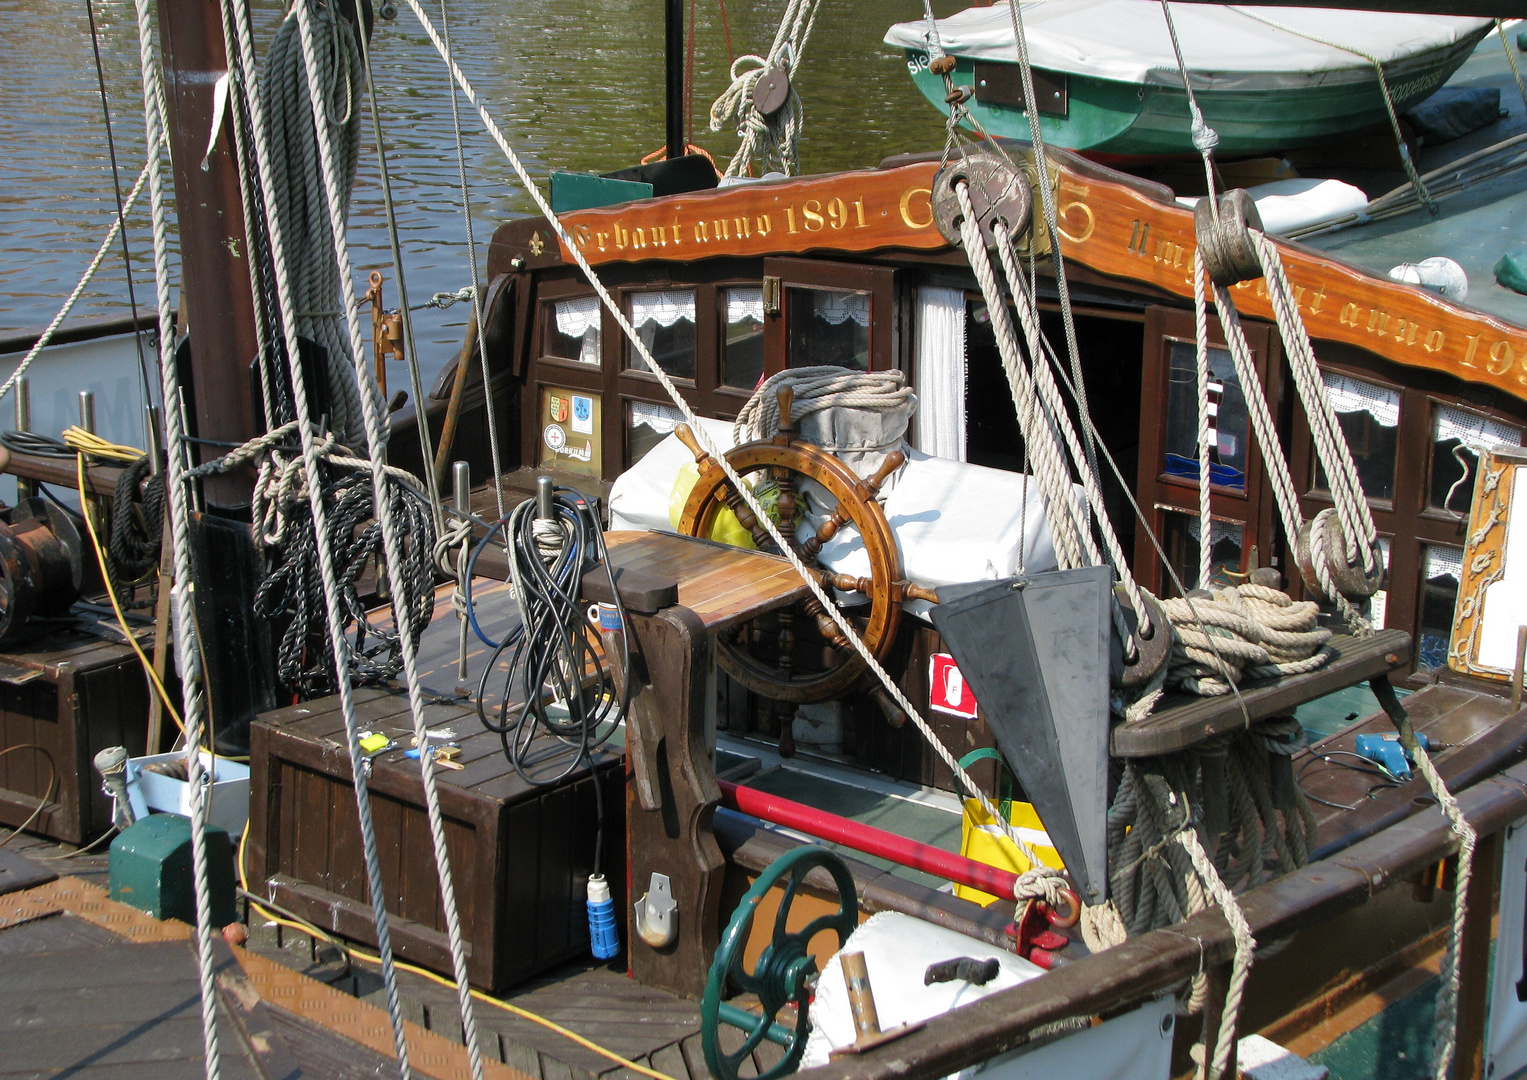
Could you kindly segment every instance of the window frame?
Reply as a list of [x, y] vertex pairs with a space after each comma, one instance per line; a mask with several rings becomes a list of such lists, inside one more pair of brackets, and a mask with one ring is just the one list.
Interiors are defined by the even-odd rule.
[[[904, 322], [898, 300], [899, 272], [892, 267], [781, 257], [763, 259], [765, 308], [764, 331], [764, 378], [786, 370], [788, 357], [788, 290], [792, 287], [816, 288], [868, 292], [871, 298], [868, 371], [882, 371], [902, 367]], [[769, 309], [771, 288], [777, 290], [778, 303], [774, 310]]]

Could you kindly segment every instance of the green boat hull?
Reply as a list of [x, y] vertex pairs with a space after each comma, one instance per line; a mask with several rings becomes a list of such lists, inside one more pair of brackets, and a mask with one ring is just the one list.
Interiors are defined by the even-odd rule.
[[[1197, 98], [1207, 123], [1220, 135], [1216, 152], [1222, 155], [1251, 155], [1317, 144], [1385, 122], [1388, 114], [1376, 80], [1356, 86], [1346, 82], [1294, 91], [1197, 89]], [[1046, 73], [1068, 81], [1066, 116], [1041, 114], [1041, 129], [1046, 140], [1055, 145], [1119, 158], [1193, 154], [1187, 93], [1181, 88], [1120, 82], [1085, 76]], [[1429, 62], [1390, 80], [1397, 113], [1423, 100], [1441, 87], [1472, 53], [1480, 38], [1472, 36], [1427, 58]], [[972, 99], [967, 108], [989, 135], [1029, 140], [1031, 131], [1024, 109]], [[943, 81], [928, 70], [926, 53], [910, 49], [904, 51], [914, 82], [931, 103], [947, 114]], [[955, 85], [974, 86], [974, 64], [969, 58], [956, 57]]]

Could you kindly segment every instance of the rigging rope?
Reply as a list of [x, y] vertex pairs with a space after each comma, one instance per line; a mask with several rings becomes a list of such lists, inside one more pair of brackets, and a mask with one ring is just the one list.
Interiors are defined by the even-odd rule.
[[150, 0], [135, 0], [143, 96], [159, 331], [161, 389], [169, 451], [166, 462], [166, 486], [171, 527], [174, 576], [172, 602], [180, 617], [173, 620], [177, 665], [182, 677], [182, 713], [187, 749], [187, 779], [190, 795], [192, 864], [197, 916], [196, 931], [205, 1065], [207, 1080], [219, 1080], [221, 1063], [219, 1046], [206, 829], [207, 809], [201, 748], [206, 707], [205, 684], [195, 618], [189, 531], [189, 494], [184, 474], [185, 427], [177, 366], [174, 360], [174, 328], [171, 307], [169, 239], [163, 160], [167, 149], [164, 136], [163, 73], [155, 42]]
[[[748, 53], [737, 57], [729, 67], [730, 85], [710, 107], [710, 131], [720, 131], [728, 125], [735, 126], [741, 143], [726, 168], [724, 176], [746, 176], [755, 157], [760, 159], [760, 175], [775, 169], [790, 177], [799, 171], [798, 143], [803, 121], [803, 108], [793, 82], [815, 22], [820, 0], [788, 0], [775, 38], [766, 57]], [[787, 101], [774, 113], [765, 117], [756, 106], [753, 93], [758, 80], [772, 69], [784, 70], [790, 85]]]
[[[385, 404], [367, 359], [367, 351], [353, 297], [345, 304], [354, 379], [360, 400], [371, 473], [373, 498], [378, 511], [389, 577], [396, 582], [406, 573], [405, 534], [389, 496], [389, 480], [384, 458], [387, 437]], [[421, 752], [419, 762], [454, 979], [458, 984], [458, 1005], [473, 1079], [483, 1080], [483, 1065], [469, 983], [466, 955], [433, 757]], [[321, 72], [312, 12], [304, 2], [294, 5], [299, 27], [317, 137], [332, 249], [343, 283], [355, 282], [346, 232], [346, 180], [354, 173], [334, 143], [319, 96]], [[399, 634], [415, 740], [421, 748], [429, 745], [415, 641], [409, 633]], [[317, 464], [313, 438], [305, 423], [301, 430], [316, 523], [322, 524], [322, 500], [316, 497]], [[320, 543], [320, 567], [324, 571], [326, 603], [331, 624], [337, 620], [336, 584]], [[412, 536], [414, 554], [430, 561], [433, 547]], [[395, 621], [401, 626], [405, 617], [394, 595]], [[387, 918], [383, 907], [378, 922]]]
[[[412, 1075], [394, 964], [389, 924], [365, 768], [362, 760], [343, 627], [340, 620], [340, 589], [328, 544], [315, 543], [350, 764], [385, 995], [401, 1080], [410, 1080]], [[327, 512], [320, 483], [319, 455], [300, 361], [296, 285], [291, 278], [297, 262], [288, 260], [285, 248], [286, 215], [297, 209], [274, 196], [273, 129], [264, 113], [264, 87], [249, 97], [254, 119], [254, 148], [270, 241], [295, 418], [308, 478], [307, 493], [316, 532], [329, 536]], [[291, 59], [286, 65], [288, 73], [317, 79], [317, 64], [305, 64], [309, 34], [301, 32], [307, 4], [298, 3], [288, 21], [296, 20], [299, 31], [285, 33]], [[251, 65], [254, 52], [248, 0], [232, 0], [237, 23], [240, 59]], [[308, 114], [308, 129], [320, 143], [314, 156], [323, 154], [329, 124], [319, 99], [319, 119]], [[313, 221], [306, 215], [296, 226], [303, 241], [311, 241]], [[292, 37], [302, 38], [303, 56], [291, 52]], [[412, 650], [408, 634], [403, 635], [405, 663]], [[345, 304], [351, 325], [355, 322], [355, 305]], [[326, 214], [325, 203], [302, 208]], [[330, 359], [350, 364], [342, 351]], [[319, 18], [333, 19], [332, 9], [326, 9]], [[353, 369], [346, 371], [355, 394]], [[327, 194], [328, 184], [320, 184], [320, 196]], [[331, 251], [323, 255], [325, 264], [333, 258]], [[469, 1053], [476, 1053], [475, 1041], [469, 1045]], [[301, 174], [312, 178], [315, 169]]]

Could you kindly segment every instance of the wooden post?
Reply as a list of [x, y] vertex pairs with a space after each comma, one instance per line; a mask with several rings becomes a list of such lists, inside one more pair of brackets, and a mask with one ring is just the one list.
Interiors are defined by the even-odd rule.
[[629, 972], [640, 983], [694, 998], [701, 997], [719, 939], [720, 897], [725, 864], [711, 827], [720, 796], [706, 734], [706, 691], [712, 656], [712, 640], [700, 618], [688, 609], [674, 605], [649, 616], [627, 611], [627, 630], [633, 655], [632, 672], [616, 672], [616, 680], [637, 679], [627, 724], [627, 840], [632, 903], [648, 891], [653, 873], [668, 875], [677, 907], [677, 935], [669, 945], [654, 949], [637, 934], [632, 908], [626, 911]]
[[1480, 838], [1475, 851], [1472, 876], [1467, 897], [1466, 922], [1459, 955], [1460, 975], [1456, 1053], [1453, 1074], [1456, 1080], [1484, 1080], [1483, 1057], [1486, 1018], [1489, 1010], [1490, 980], [1489, 964], [1496, 888], [1500, 878], [1505, 833], [1497, 832]]
[[[232, 132], [237, 113], [229, 103], [214, 132], [215, 88], [228, 69], [218, 5], [201, 0], [158, 0], [158, 14], [166, 84], [166, 134], [171, 144], [177, 225], [183, 266], [181, 322], [190, 332], [190, 415], [196, 437], [240, 445], [261, 431], [250, 372], [257, 355], [254, 305], [248, 264], [249, 244], [244, 232], [239, 173]], [[214, 509], [249, 506], [253, 473], [245, 472], [209, 477], [202, 482], [207, 504]]]

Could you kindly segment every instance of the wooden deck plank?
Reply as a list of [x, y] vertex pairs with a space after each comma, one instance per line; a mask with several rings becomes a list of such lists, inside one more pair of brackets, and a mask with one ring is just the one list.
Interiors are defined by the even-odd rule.
[[696, 613], [709, 629], [718, 629], [792, 602], [807, 594], [807, 587], [782, 558], [667, 533], [615, 532], [604, 534], [611, 564], [620, 568], [660, 571], [679, 582], [678, 603]]
[[1114, 757], [1146, 757], [1182, 751], [1212, 736], [1244, 727], [1250, 722], [1290, 713], [1301, 703], [1389, 672], [1408, 662], [1412, 649], [1409, 635], [1399, 630], [1382, 630], [1363, 640], [1339, 635], [1328, 643], [1337, 655], [1324, 667], [1309, 674], [1243, 684], [1239, 693], [1208, 699], [1182, 694], [1168, 694], [1149, 718], [1138, 722], [1115, 724], [1111, 737], [1111, 751]]

